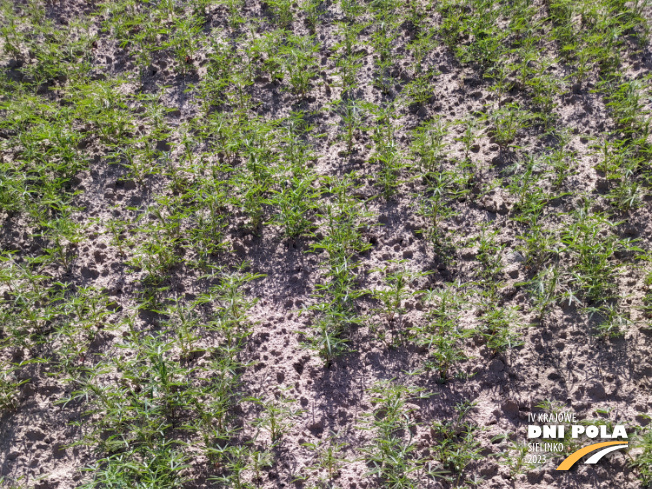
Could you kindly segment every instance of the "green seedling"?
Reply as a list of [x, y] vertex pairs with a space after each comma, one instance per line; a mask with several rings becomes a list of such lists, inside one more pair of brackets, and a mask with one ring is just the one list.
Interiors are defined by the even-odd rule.
[[415, 160], [418, 164], [421, 171], [425, 176], [439, 169], [441, 171], [441, 164], [447, 155], [445, 139], [447, 135], [448, 124], [442, 121], [442, 117], [435, 117], [432, 121], [425, 122], [416, 128], [413, 132], [413, 139], [411, 147], [411, 151]]
[[332, 110], [340, 116], [342, 132], [341, 137], [346, 143], [346, 152], [350, 154], [353, 150], [355, 134], [359, 133], [365, 129], [364, 122], [366, 113], [368, 106], [360, 101], [352, 100], [343, 100], [333, 103]]
[[372, 290], [371, 294], [373, 298], [381, 302], [382, 306], [376, 310], [391, 327], [395, 341], [396, 333], [398, 330], [398, 336], [403, 335], [403, 326], [402, 321], [403, 317], [407, 311], [403, 306], [405, 301], [421, 292], [420, 290], [413, 291], [409, 288], [420, 278], [426, 276], [429, 272], [415, 272], [407, 268], [406, 264], [409, 260], [389, 260], [390, 265], [375, 269], [371, 272], [380, 272], [385, 282], [385, 287], [382, 289], [376, 289]]
[[648, 425], [647, 429], [643, 430], [637, 434], [633, 441], [633, 446], [641, 450], [640, 454], [635, 458], [630, 458], [629, 465], [635, 468], [639, 473], [640, 482], [644, 485], [649, 485], [652, 481], [652, 431]]
[[440, 289], [427, 291], [424, 295], [424, 302], [427, 312], [425, 324], [413, 326], [410, 330], [410, 338], [418, 345], [427, 348], [430, 358], [427, 364], [428, 368], [437, 371], [441, 382], [448, 382], [451, 370], [459, 363], [467, 359], [464, 349], [464, 341], [474, 334], [474, 330], [470, 328], [462, 328], [460, 322], [460, 315], [468, 306], [467, 302], [463, 297], [463, 291], [459, 284], [452, 284]]
[[337, 443], [335, 434], [331, 434], [327, 439], [319, 441], [315, 443], [304, 443], [303, 445], [310, 449], [314, 454], [313, 464], [304, 468], [311, 472], [318, 471], [317, 484], [327, 484], [332, 486], [340, 470], [348, 460], [342, 457], [343, 448], [347, 445], [344, 443]]
[[309, 91], [311, 79], [315, 77], [317, 73], [317, 60], [315, 56], [319, 49], [313, 37], [287, 36], [284, 44], [279, 50], [279, 56], [283, 59], [284, 67], [287, 72], [289, 81], [294, 92], [303, 96]]
[[[496, 455], [499, 464], [506, 465], [509, 469], [511, 477], [514, 477], [536, 468], [536, 464], [526, 461], [528, 460], [529, 450], [527, 443], [519, 443], [512, 441], [504, 450]], [[507, 438], [505, 435], [492, 438], [492, 443], [494, 443], [501, 438]]]
[[273, 399], [267, 402], [263, 401], [261, 403], [263, 410], [261, 414], [256, 420], [254, 424], [260, 430], [266, 431], [269, 435], [272, 444], [276, 444], [280, 443], [283, 436], [289, 430], [292, 425], [292, 419], [299, 415], [303, 411], [294, 409], [291, 407], [296, 401], [286, 397], [281, 393]]
[[0, 375], [0, 409], [4, 412], [14, 410], [19, 406], [20, 387], [30, 381], [30, 379], [20, 378], [19, 374], [21, 367], [25, 364], [10, 364], [3, 362]]
[[325, 11], [325, 6], [323, 0], [304, 0], [300, 6], [304, 13], [310, 30], [314, 33], [318, 24], [320, 19], [320, 15]]
[[379, 179], [383, 189], [383, 194], [386, 199], [390, 198], [395, 192], [400, 183], [399, 178], [401, 170], [407, 166], [403, 159], [395, 134], [401, 127], [396, 127], [394, 121], [397, 117], [395, 113], [395, 108], [392, 104], [384, 108], [377, 107], [370, 110], [374, 113], [376, 126], [372, 136], [375, 146], [375, 150], [371, 160], [380, 165]]
[[428, 397], [421, 389], [398, 384], [391, 381], [379, 381], [370, 390], [372, 397], [372, 403], [375, 407], [373, 414], [368, 416], [366, 422], [361, 428], [372, 432], [374, 436], [373, 440], [362, 449], [363, 459], [369, 468], [367, 475], [376, 483], [389, 487], [404, 489], [418, 487], [417, 471], [422, 468], [412, 455], [416, 447], [412, 439], [413, 430], [416, 425], [412, 415], [413, 410], [405, 404], [410, 400]]
[[317, 179], [314, 174], [310, 173], [299, 177], [297, 176], [282, 180], [278, 190], [271, 189], [272, 195], [266, 202], [276, 210], [271, 223], [282, 226], [287, 237], [294, 238], [309, 234], [315, 228], [311, 219], [317, 206], [316, 202], [321, 192], [313, 186]]
[[514, 142], [519, 132], [525, 129], [528, 125], [531, 115], [517, 104], [511, 103], [493, 111], [489, 115], [489, 121], [491, 125], [490, 133], [494, 141], [502, 148], [506, 148], [509, 144]]
[[265, 0], [266, 3], [273, 15], [277, 23], [280, 27], [287, 28], [291, 27], [294, 18], [292, 2], [289, 0]]
[[481, 335], [485, 338], [487, 346], [493, 354], [496, 354], [511, 350], [523, 344], [520, 334], [517, 330], [520, 326], [517, 311], [513, 308], [496, 308], [487, 312], [481, 317], [482, 325], [480, 331]]
[[437, 443], [433, 445], [434, 449], [434, 455], [452, 475], [445, 478], [457, 486], [469, 481], [465, 473], [467, 466], [474, 460], [480, 459], [480, 444], [476, 437], [479, 427], [466, 419], [470, 411], [477, 404], [469, 401], [459, 402], [455, 407], [456, 415], [450, 420], [433, 422], [431, 428]]

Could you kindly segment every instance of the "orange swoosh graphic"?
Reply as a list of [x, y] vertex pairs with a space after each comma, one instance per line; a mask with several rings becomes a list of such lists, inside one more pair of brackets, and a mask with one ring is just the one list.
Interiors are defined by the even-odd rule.
[[556, 470], [567, 470], [571, 468], [580, 458], [589, 453], [600, 448], [615, 445], [627, 445], [628, 442], [617, 441], [613, 442], [605, 442], [593, 444], [582, 448], [578, 450], [569, 456], [558, 466]]

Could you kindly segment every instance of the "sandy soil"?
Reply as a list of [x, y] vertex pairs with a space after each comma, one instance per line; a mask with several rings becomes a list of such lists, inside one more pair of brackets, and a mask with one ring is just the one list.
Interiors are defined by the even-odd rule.
[[[347, 334], [351, 350], [328, 364], [302, 342], [316, 316], [304, 308], [316, 303], [316, 286], [323, 282], [324, 253], [309, 253], [317, 238], [286, 239], [277, 226], [265, 225], [257, 235], [242, 227], [244, 216], [233, 208], [226, 231], [232, 251], [215, 259], [220, 265], [249, 261], [251, 271], [267, 275], [247, 286], [247, 295], [260, 299], [249, 314], [256, 324], [241, 359], [252, 364], [242, 374], [246, 393], [269, 400], [282, 391], [303, 411], [293, 418], [271, 468], [265, 469], [260, 488], [300, 487], [295, 475], [314, 460], [313, 452], [303, 444], [326, 440], [331, 432], [344, 445], [343, 455], [347, 460], [335, 480], [336, 488], [385, 487], [367, 473], [360, 449], [371, 441], [373, 433], [359, 429], [374, 410], [370, 389], [379, 379], [419, 387], [433, 395], [426, 399], [410, 399], [415, 455], [427, 459], [438, 441], [431, 424], [454, 418], [456, 403], [474, 401], [466, 420], [480, 428], [473, 435], [480, 444], [480, 456], [464, 473], [482, 479], [477, 488], [642, 487], [624, 454], [616, 452], [595, 466], [580, 465], [565, 474], [553, 470], [562, 457], [554, 455], [547, 464], [513, 476], [506, 464], [508, 442], [494, 438], [501, 435], [517, 443], [526, 442], [527, 416], [544, 400], [560, 402], [580, 419], [621, 421], [630, 428], [647, 425], [645, 414], [652, 412], [652, 362], [649, 321], [639, 309], [646, 291], [644, 266], [630, 261], [618, 278], [617, 286], [631, 321], [621, 338], [601, 339], [591, 332], [596, 323], [574, 305], [557, 305], [539, 322], [524, 282], [533, 277], [519, 250], [526, 227], [514, 220], [516, 199], [504, 186], [482, 187], [503, 178], [510, 166], [528, 154], [540, 154], [547, 144], [537, 128], [530, 128], [518, 135], [519, 150], [501, 150], [487, 132], [478, 134], [471, 156], [477, 168], [473, 197], [451, 203], [457, 214], [440, 225], [455, 245], [450, 257], [442, 257], [424, 236], [425, 219], [417, 214], [417, 196], [425, 191], [423, 179], [408, 181], [409, 169], [394, 199], [371, 198], [366, 205], [372, 216], [364, 236], [372, 248], [358, 256], [359, 288], [382, 288], [382, 275], [376, 269], [401, 258], [410, 270], [430, 273], [411, 283], [411, 290], [435, 289], [449, 283], [460, 283], [463, 296], [469, 301], [460, 316], [462, 327], [478, 327], [480, 312], [473, 286], [481, 266], [477, 241], [483, 225], [494, 232], [503, 266], [498, 291], [501, 306], [517, 308], [523, 345], [494, 355], [482, 340], [472, 336], [463, 345], [468, 358], [452, 368], [457, 376], [442, 384], [435, 371], [424, 369], [428, 351], [408, 341], [395, 346], [382, 341], [372, 324], [390, 332], [397, 324], [373, 311], [379, 303], [366, 295], [357, 300], [356, 309], [367, 321]], [[111, 218], [134, 220], [155, 203], [155, 195], [171, 194], [162, 176], [151, 177], [145, 187], [126, 177], [126, 169], [111, 163], [98, 137], [91, 134], [83, 150], [92, 163], [74, 179], [75, 205], [85, 209], [74, 218], [89, 225], [69, 272], [53, 266], [46, 270], [52, 280], [103, 289], [118, 306], [105, 322], [118, 326], [132, 311], [142, 289], [142, 274], [127, 264], [135, 249], [119, 252], [106, 225]], [[8, 484], [45, 489], [76, 487], [89, 478], [82, 470], [99, 456], [89, 447], [68, 445], [79, 440], [86, 422], [84, 402], [59, 403], [72, 389], [48, 362], [27, 366], [20, 375], [31, 380], [22, 386], [17, 409], [3, 412], [0, 421], [0, 470]], [[308, 138], [316, 156], [314, 170], [318, 175], [340, 175], [355, 169], [361, 176], [360, 197], [379, 195], [370, 131], [357, 132], [353, 154], [343, 155], [345, 145], [338, 137], [338, 117], [323, 108], [340, 97], [333, 47], [337, 40], [334, 22], [342, 15], [337, 6], [329, 4], [316, 31], [320, 72], [303, 101], [287, 90], [286, 83], [259, 77], [249, 91], [258, 105], [250, 114], [274, 120], [303, 109], [315, 127]], [[92, 21], [99, 38], [92, 54], [93, 72], [108, 79], [128, 74], [130, 82], [120, 87], [127, 94], [158, 94], [158, 104], [173, 110], [164, 117], [172, 132], [165, 144], [173, 162], [182, 162], [182, 128], [201, 113], [194, 85], [206, 76], [209, 47], [204, 46], [195, 54], [189, 74], [176, 74], [165, 52], [155, 53], [149, 72], [140, 81], [133, 57], [99, 26], [107, 18], [102, 14]], [[595, 80], [557, 99], [558, 124], [571, 132], [568, 150], [574, 152], [576, 165], [562, 186], [568, 194], [549, 203], [544, 210], [546, 227], [560, 231], [568, 222], [568, 213], [580, 206], [582, 193], [595, 198], [595, 210], [608, 209], [591, 139], [614, 128], [601, 94], [591, 92]], [[432, 99], [420, 108], [400, 107], [396, 138], [407, 155], [411, 130], [436, 115], [452, 123], [497, 101], [480, 71], [461, 65], [444, 45], [429, 52], [425, 62], [439, 70]], [[373, 54], [369, 46], [362, 59], [357, 97], [378, 104], [394, 97], [413, 78], [404, 49], [412, 33], [403, 25], [394, 49], [397, 57], [395, 91], [385, 95], [373, 86]], [[41, 245], [21, 216], [4, 216], [0, 244], [4, 250], [17, 250], [17, 255], [38, 254]], [[615, 235], [638, 239], [637, 246], [651, 250], [650, 195], [646, 195], [643, 206], [619, 217]], [[181, 264], [166, 281], [169, 295], [195, 299], [205, 288], [198, 271]], [[67, 20], [99, 11], [90, 2], [72, 1], [46, 7], [47, 16], [66, 29]], [[116, 354], [125, 326], [101, 332], [89, 348], [90, 355]], [[49, 356], [58, 349], [55, 337], [50, 343], [4, 350], [3, 355], [16, 361]], [[191, 462], [189, 488], [218, 487], [202, 454]], [[425, 323], [428, 308], [417, 296], [404, 301], [406, 312], [399, 329]], [[203, 32], [228, 38], [225, 7], [211, 6]], [[652, 55], [650, 47], [624, 61], [630, 77], [650, 74]], [[249, 0], [242, 12], [248, 18], [262, 18], [259, 34], [269, 27], [267, 8]], [[453, 126], [447, 139], [450, 160], [464, 156], [460, 127]], [[238, 416], [249, 421], [261, 412], [256, 404], [243, 402]], [[140, 313], [135, 320], [143, 327], [157, 324], [157, 314]], [[296, 35], [309, 33], [300, 12], [291, 26]], [[417, 483], [417, 487], [454, 487], [438, 479]], [[66, 100], [63, 90], [51, 90], [46, 96]], [[515, 89], [510, 98], [527, 103], [525, 96]], [[360, 46], [372, 31], [362, 30]], [[16, 72], [6, 60], [2, 70]], [[431, 23], [441, 20], [433, 9]], [[552, 67], [562, 76], [564, 67]]]

